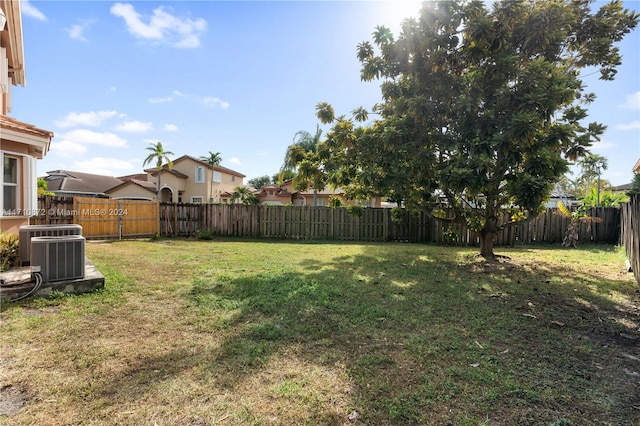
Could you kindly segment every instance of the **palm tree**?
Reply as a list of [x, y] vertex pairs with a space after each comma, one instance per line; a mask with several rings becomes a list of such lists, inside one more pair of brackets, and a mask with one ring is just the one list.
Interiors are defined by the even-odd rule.
[[597, 154], [591, 153], [579, 161], [582, 172], [582, 178], [585, 179], [590, 180], [597, 177], [597, 190], [596, 207], [600, 207], [600, 195], [601, 173], [608, 168], [608, 163], [607, 158]]
[[562, 244], [563, 247], [577, 247], [578, 241], [579, 222], [592, 223], [598, 223], [602, 222], [602, 218], [595, 217], [587, 215], [582, 209], [571, 211], [562, 201], [558, 201], [557, 204], [558, 209], [556, 213], [570, 220], [570, 222], [565, 233]]
[[157, 173], [158, 173], [157, 184], [157, 197], [158, 201], [161, 201], [160, 195], [161, 185], [161, 173], [163, 166], [163, 162], [167, 161], [167, 167], [170, 171], [173, 167], [173, 163], [169, 157], [170, 156], [174, 155], [174, 153], [170, 151], [165, 151], [160, 141], [154, 144], [152, 142], [151, 146], [146, 148], [150, 153], [146, 158], [143, 163], [143, 167], [147, 165], [147, 164], [151, 164], [155, 161]]
[[322, 131], [318, 124], [314, 135], [304, 130], [299, 131], [294, 135], [293, 144], [288, 147], [285, 155], [284, 162], [281, 168], [281, 172], [292, 171], [296, 172], [294, 179], [294, 186], [298, 189], [307, 189], [311, 183], [313, 187], [313, 206], [317, 206], [317, 189], [323, 189], [324, 185], [323, 174], [318, 166], [319, 162], [317, 154], [321, 141]]
[[212, 179], [209, 183], [209, 202], [211, 202], [213, 193], [213, 174], [215, 170], [215, 166], [219, 165], [221, 163], [222, 159], [220, 152], [213, 153], [212, 151], [208, 151], [209, 156], [201, 156], [199, 160], [206, 162], [212, 169]]
[[232, 201], [240, 200], [241, 203], [245, 205], [251, 205], [257, 203], [257, 196], [249, 191], [248, 187], [239, 186], [235, 188], [231, 198]]

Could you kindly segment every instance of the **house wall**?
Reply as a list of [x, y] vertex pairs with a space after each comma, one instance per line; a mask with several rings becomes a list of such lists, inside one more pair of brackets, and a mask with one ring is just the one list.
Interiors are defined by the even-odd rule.
[[[226, 192], [233, 193], [235, 188], [239, 186], [244, 186], [242, 177], [221, 172], [221, 183], [212, 182], [213, 174], [213, 170], [199, 162], [187, 158], [178, 162], [174, 162], [172, 170], [177, 171], [189, 177], [186, 179], [177, 177], [166, 172], [162, 172], [161, 183], [162, 187], [168, 186], [174, 191], [173, 196], [173, 202], [178, 202], [178, 191], [182, 191], [181, 201], [187, 203], [191, 202], [192, 197], [202, 197], [203, 202], [208, 202], [211, 193], [215, 202], [224, 202], [222, 194]], [[196, 183], [196, 167], [203, 167], [204, 171], [204, 183]], [[148, 175], [148, 181], [157, 182], [155, 176]]]
[[112, 198], [142, 198], [154, 200], [156, 199], [156, 193], [145, 189], [135, 184], [129, 183], [109, 192], [108, 195]]
[[7, 49], [3, 47], [0, 47], [0, 114], [5, 115], [11, 111], [12, 78], [7, 75], [8, 73], [5, 74], [5, 70], [7, 70], [8, 61], [7, 54]]
[[259, 194], [260, 204], [287, 204], [292, 203], [292, 198], [291, 193], [284, 193], [280, 192], [280, 187], [269, 186], [261, 189], [261, 193]]
[[[20, 226], [29, 224], [29, 217], [37, 214], [37, 188], [36, 159], [32, 156], [28, 154], [29, 150], [29, 146], [11, 141], [0, 139], [0, 145], [2, 148], [0, 151], [0, 186], [2, 186], [0, 193], [0, 231], [4, 232], [17, 233]], [[4, 208], [9, 204], [4, 201], [4, 161], [5, 157], [13, 158], [17, 159], [18, 170], [17, 195], [17, 199], [16, 210]]]
[[[187, 179], [181, 178], [174, 175], [169, 172], [163, 171], [160, 176], [161, 184], [161, 188], [170, 188], [173, 192], [171, 202], [178, 202], [179, 193], [186, 190], [186, 183]], [[148, 174], [147, 180], [157, 185], [157, 173], [155, 177], [154, 175]], [[153, 197], [155, 200], [156, 198], [154, 195]], [[176, 168], [173, 169], [177, 170]], [[184, 196], [183, 201], [184, 203]]]

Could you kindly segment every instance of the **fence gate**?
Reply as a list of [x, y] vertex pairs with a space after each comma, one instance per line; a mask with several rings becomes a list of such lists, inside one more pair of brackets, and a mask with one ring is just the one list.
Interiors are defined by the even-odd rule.
[[146, 237], [156, 235], [159, 231], [159, 210], [157, 201], [135, 200], [120, 200], [93, 198], [76, 198], [74, 200], [74, 223], [82, 226], [82, 234], [87, 238], [105, 238], [109, 239], [118, 238]]

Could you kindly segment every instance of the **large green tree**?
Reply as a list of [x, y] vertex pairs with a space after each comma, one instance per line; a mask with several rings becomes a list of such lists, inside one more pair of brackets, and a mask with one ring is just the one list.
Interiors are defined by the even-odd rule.
[[[397, 40], [386, 27], [376, 27], [372, 42], [359, 43], [357, 51], [363, 81], [381, 80], [382, 102], [372, 107], [378, 118], [368, 127], [358, 127], [354, 121], [367, 119], [362, 109], [354, 110], [351, 119], [336, 117], [329, 105], [319, 103], [317, 116], [324, 123], [334, 123], [324, 143], [330, 154], [324, 164], [330, 182], [345, 187], [348, 195], [355, 198], [377, 195], [391, 196], [409, 208], [436, 212], [447, 209], [452, 216], [447, 219], [466, 223], [480, 233], [480, 255], [493, 258], [493, 239], [501, 229], [538, 212], [553, 186], [568, 169], [568, 162], [586, 154], [591, 143], [600, 136], [606, 127], [596, 123], [585, 124], [586, 106], [596, 95], [587, 92], [579, 72], [584, 69], [599, 69], [601, 79], [612, 80], [622, 59], [615, 44], [637, 25], [638, 15], [623, 9], [619, 1], [607, 3], [594, 13], [588, 0], [521, 1], [503, 0], [488, 5], [480, 1], [461, 2], [457, 1], [424, 2], [419, 19], [405, 19]], [[504, 223], [501, 219], [506, 212], [514, 219]]]
[[157, 171], [157, 200], [161, 201], [160, 193], [161, 189], [161, 173], [163, 168], [163, 164], [166, 160], [168, 169], [172, 169], [173, 163], [169, 156], [175, 155], [174, 153], [163, 148], [162, 144], [159, 140], [158, 142], [146, 148], [150, 152], [143, 162], [143, 167], [149, 164], [153, 164], [155, 161], [155, 167]]

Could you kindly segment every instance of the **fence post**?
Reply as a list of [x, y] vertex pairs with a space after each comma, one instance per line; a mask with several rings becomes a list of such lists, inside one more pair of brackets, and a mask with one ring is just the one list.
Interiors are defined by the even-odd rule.
[[122, 208], [122, 202], [118, 201], [117, 205], [118, 221], [118, 234], [120, 241], [122, 238], [123, 225]]

